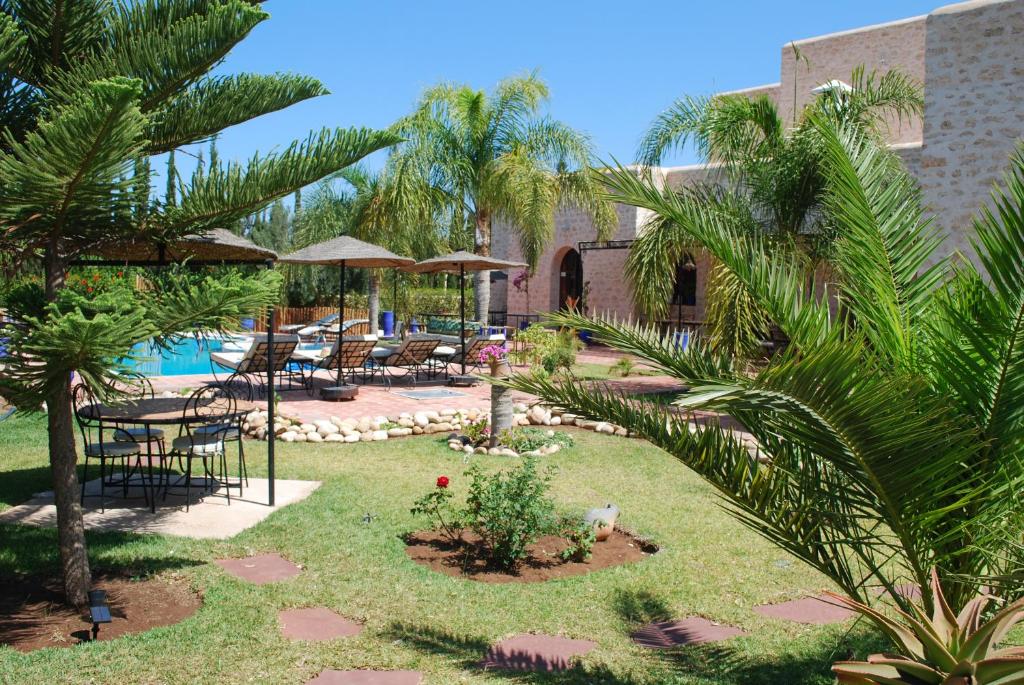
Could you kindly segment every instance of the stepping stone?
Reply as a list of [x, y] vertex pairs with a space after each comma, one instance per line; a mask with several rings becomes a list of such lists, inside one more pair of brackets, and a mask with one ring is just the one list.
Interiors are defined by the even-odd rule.
[[596, 647], [596, 642], [585, 640], [576, 640], [558, 636], [523, 634], [500, 641], [491, 647], [480, 665], [485, 668], [531, 671], [560, 671], [570, 668], [573, 657], [584, 655]]
[[285, 580], [298, 575], [301, 569], [296, 565], [277, 554], [265, 554], [245, 558], [216, 560], [216, 563], [234, 576], [258, 585]]
[[815, 624], [822, 625], [842, 622], [855, 616], [855, 612], [833, 603], [826, 597], [806, 597], [799, 599], [777, 604], [755, 606], [754, 610], [762, 615], [807, 624]]
[[308, 681], [306, 685], [419, 685], [422, 680], [422, 673], [415, 671], [389, 671], [355, 670], [344, 671], [328, 670], [321, 673], [313, 679]]
[[666, 649], [680, 646], [720, 641], [746, 634], [743, 630], [732, 626], [717, 624], [700, 617], [689, 617], [681, 620], [656, 622], [648, 624], [630, 635], [634, 641], [641, 646], [653, 649]]
[[344, 637], [354, 636], [361, 632], [363, 626], [323, 607], [292, 609], [279, 612], [278, 618], [283, 636], [293, 640], [314, 641], [324, 641]]

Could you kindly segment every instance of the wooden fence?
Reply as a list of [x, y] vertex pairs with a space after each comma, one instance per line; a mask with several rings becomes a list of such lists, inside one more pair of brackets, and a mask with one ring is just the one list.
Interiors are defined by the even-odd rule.
[[[314, 322], [327, 316], [338, 312], [338, 307], [322, 306], [312, 307], [280, 307], [276, 309], [276, 323], [278, 327], [287, 325]], [[346, 306], [344, 320], [368, 318], [368, 311], [364, 309], [347, 308]], [[266, 317], [255, 318], [255, 332], [266, 332]]]

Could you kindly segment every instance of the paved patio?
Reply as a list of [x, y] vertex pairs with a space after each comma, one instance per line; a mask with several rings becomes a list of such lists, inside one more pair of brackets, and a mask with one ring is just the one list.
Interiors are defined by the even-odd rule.
[[[281, 508], [306, 499], [322, 484], [318, 481], [275, 480], [275, 506], [268, 506], [268, 483], [266, 479], [249, 478], [249, 484], [239, 498], [237, 488], [233, 489], [230, 503], [219, 493], [202, 495], [198, 490], [192, 493], [190, 510], [185, 512], [185, 495], [171, 492], [165, 502], [158, 501], [155, 515], [144, 502], [142, 490], [138, 486], [129, 487], [129, 499], [120, 499], [121, 489], [107, 487], [107, 493], [113, 492], [119, 497], [107, 496], [104, 501], [104, 511], [100, 511], [99, 479], [87, 482], [84, 515], [85, 527], [90, 530], [165, 534], [201, 539], [226, 539], [256, 525]], [[56, 511], [52, 491], [46, 491], [19, 505], [0, 513], [0, 523], [18, 523], [43, 527], [56, 527]]]
[[[342, 418], [360, 418], [368, 416], [394, 417], [400, 414], [445, 409], [489, 409], [491, 387], [484, 381], [470, 387], [449, 388], [440, 382], [428, 383], [422, 380], [414, 387], [397, 380], [390, 391], [381, 384], [361, 384], [356, 400], [339, 402], [321, 401], [316, 394], [312, 398], [303, 390], [279, 390], [281, 401], [277, 412], [310, 421], [338, 416]], [[623, 379], [611, 379], [608, 383], [626, 393], [654, 393], [680, 388], [678, 381], [667, 376], [633, 376]], [[167, 376], [152, 379], [154, 388], [158, 392], [197, 388], [214, 379], [212, 374]], [[579, 363], [611, 364], [622, 355], [609, 350], [599, 349], [580, 353], [577, 358]], [[457, 395], [434, 399], [414, 399], [403, 394], [411, 390], [418, 391], [427, 389], [449, 389]], [[513, 401], [529, 403], [536, 398], [525, 393], [513, 392]], [[323, 384], [327, 383], [326, 374], [322, 371], [317, 378], [323, 377]], [[516, 367], [520, 372], [528, 367]]]

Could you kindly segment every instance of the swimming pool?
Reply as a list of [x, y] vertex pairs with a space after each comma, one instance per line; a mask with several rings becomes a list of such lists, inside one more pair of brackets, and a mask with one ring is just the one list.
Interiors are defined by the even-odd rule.
[[[210, 353], [221, 351], [243, 352], [250, 346], [251, 338], [239, 335], [235, 336], [230, 335], [225, 337], [215, 336], [204, 338], [197, 338], [193, 336], [183, 336], [174, 340], [168, 349], [159, 349], [151, 342], [138, 344], [132, 348], [136, 360], [127, 360], [127, 365], [135, 371], [147, 377], [201, 374], [211, 374]], [[322, 344], [314, 343], [299, 344], [299, 349], [321, 349]], [[225, 371], [218, 366], [218, 374]]]
[[217, 338], [207, 338], [183, 337], [176, 340], [169, 349], [159, 349], [150, 342], [137, 344], [132, 350], [137, 359], [128, 361], [128, 365], [136, 371], [147, 377], [160, 376], [170, 376], [194, 374], [211, 374], [210, 353], [223, 350], [224, 340]]

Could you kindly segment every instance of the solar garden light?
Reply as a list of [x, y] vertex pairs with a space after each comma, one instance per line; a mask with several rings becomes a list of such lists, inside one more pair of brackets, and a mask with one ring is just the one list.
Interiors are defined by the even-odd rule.
[[90, 608], [90, 615], [93, 625], [91, 632], [93, 641], [97, 640], [100, 623], [111, 623], [112, 619], [107, 602], [107, 592], [103, 590], [93, 590], [88, 592], [88, 596]]

